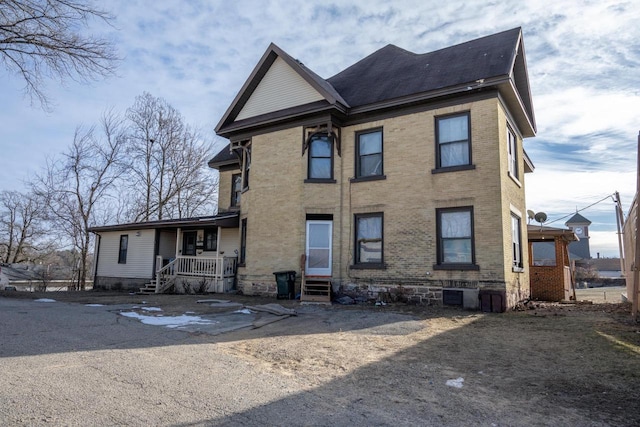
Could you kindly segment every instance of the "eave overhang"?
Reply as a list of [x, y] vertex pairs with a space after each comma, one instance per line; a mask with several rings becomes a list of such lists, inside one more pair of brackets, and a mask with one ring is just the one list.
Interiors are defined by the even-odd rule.
[[174, 219], [122, 224], [117, 224], [105, 226], [91, 227], [88, 231], [98, 234], [102, 232], [137, 230], [154, 229], [175, 229], [179, 228], [186, 229], [204, 228], [209, 227], [236, 228], [239, 224], [239, 212], [232, 212], [211, 216], [180, 219]]

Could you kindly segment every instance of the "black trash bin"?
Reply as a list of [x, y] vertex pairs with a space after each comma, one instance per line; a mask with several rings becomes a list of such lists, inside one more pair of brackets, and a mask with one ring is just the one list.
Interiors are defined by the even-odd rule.
[[296, 271], [280, 271], [274, 273], [277, 285], [277, 299], [295, 299], [295, 285]]

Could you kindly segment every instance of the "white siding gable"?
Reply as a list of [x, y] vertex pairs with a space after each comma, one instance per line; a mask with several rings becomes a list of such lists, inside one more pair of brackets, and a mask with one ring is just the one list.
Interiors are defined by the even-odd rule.
[[322, 100], [325, 98], [318, 92], [282, 59], [278, 56], [258, 85], [253, 93], [235, 119], [240, 120], [313, 102]]

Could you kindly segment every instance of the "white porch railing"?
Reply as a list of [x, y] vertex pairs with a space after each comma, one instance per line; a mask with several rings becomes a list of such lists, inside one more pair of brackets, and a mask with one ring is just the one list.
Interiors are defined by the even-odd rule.
[[199, 277], [210, 278], [218, 282], [234, 278], [237, 270], [237, 257], [218, 256], [209, 258], [192, 256], [179, 256], [164, 266], [162, 266], [163, 260], [162, 256], [156, 256], [156, 265], [161, 267], [156, 270], [156, 293], [162, 293], [173, 284], [176, 278], [180, 276], [191, 277]]

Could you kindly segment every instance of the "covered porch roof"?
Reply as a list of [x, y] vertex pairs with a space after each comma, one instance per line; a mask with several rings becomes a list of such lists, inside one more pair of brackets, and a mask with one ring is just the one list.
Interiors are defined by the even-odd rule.
[[212, 216], [196, 217], [190, 218], [161, 220], [110, 225], [93, 227], [89, 228], [89, 231], [96, 233], [111, 231], [135, 230], [148, 229], [175, 230], [179, 228], [184, 229], [195, 229], [211, 227], [231, 228], [235, 228], [239, 226], [239, 212], [229, 212]]
[[559, 228], [537, 225], [530, 224], [527, 226], [528, 238], [530, 240], [542, 240], [555, 238], [559, 238], [567, 242], [578, 241], [580, 240], [578, 236], [570, 229]]

